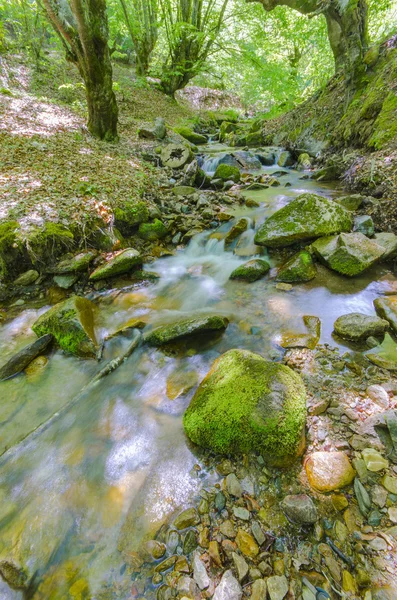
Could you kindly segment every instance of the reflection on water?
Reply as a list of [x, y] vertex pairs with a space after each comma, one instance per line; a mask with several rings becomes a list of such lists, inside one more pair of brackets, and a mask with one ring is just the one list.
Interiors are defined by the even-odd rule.
[[[131, 560], [145, 535], [154, 533], [168, 515], [181, 506], [186, 506], [205, 481], [205, 470], [199, 477], [194, 469], [197, 459], [185, 440], [181, 423], [182, 415], [194, 392], [196, 382], [201, 380], [218, 354], [234, 347], [251, 349], [273, 359], [283, 355], [275, 340], [283, 330], [303, 331], [302, 316], [307, 314], [319, 317], [322, 323], [322, 342], [332, 342], [333, 323], [339, 315], [352, 311], [373, 314], [372, 301], [388, 284], [379, 280], [388, 272], [382, 266], [356, 279], [345, 279], [320, 266], [315, 280], [286, 292], [277, 290], [274, 280], [267, 278], [250, 285], [229, 280], [230, 273], [247, 259], [247, 254], [238, 250], [253, 248], [253, 228], [244, 234], [234, 255], [233, 248], [225, 251], [222, 237], [230, 227], [230, 223], [218, 229], [221, 235], [203, 233], [194, 238], [187, 249], [149, 265], [160, 277], [159, 281], [144, 288], [106, 292], [99, 296], [102, 334], [112, 333], [135, 317], [143, 317], [149, 325], [162, 323], [199, 311], [212, 311], [229, 316], [230, 326], [222, 337], [186, 347], [182, 353], [165, 353], [141, 346], [120, 368], [83, 396], [80, 401], [39, 436], [20, 445], [17, 452], [5, 454], [1, 460], [0, 557], [9, 556], [11, 546], [34, 571], [54, 573], [56, 584], [47, 579], [39, 585], [35, 598], [58, 598], [80, 577], [86, 578], [91, 594], [113, 579], [123, 560]], [[44, 370], [33, 381], [24, 375], [2, 384], [1, 421], [1, 451], [15, 443], [73, 398], [100, 367], [93, 361], [80, 361], [55, 351]], [[289, 171], [285, 178], [292, 186], [247, 192], [249, 196], [263, 203], [258, 209], [240, 208], [238, 214], [248, 215], [252, 227], [301, 191], [314, 190], [332, 197], [336, 191], [311, 181], [299, 181], [300, 174]], [[0, 327], [0, 348], [4, 360], [34, 337], [30, 329], [38, 311], [27, 310], [16, 319]], [[119, 355], [130, 341], [120, 337], [109, 341], [106, 359]], [[0, 598], [13, 600], [21, 596], [0, 583]], [[58, 593], [52, 597], [48, 591], [54, 584]], [[271, 267], [277, 267], [277, 259], [270, 257]]]

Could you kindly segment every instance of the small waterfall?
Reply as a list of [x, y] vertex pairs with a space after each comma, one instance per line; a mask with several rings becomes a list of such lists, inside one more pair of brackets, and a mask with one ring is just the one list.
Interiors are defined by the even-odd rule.
[[217, 156], [205, 156], [201, 167], [204, 171], [207, 174], [211, 174], [215, 173], [217, 167], [220, 163], [225, 154], [221, 154]]

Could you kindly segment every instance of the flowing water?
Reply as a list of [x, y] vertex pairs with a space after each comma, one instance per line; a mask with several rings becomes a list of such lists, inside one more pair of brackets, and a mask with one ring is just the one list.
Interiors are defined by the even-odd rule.
[[[98, 293], [93, 297], [100, 307], [98, 327], [102, 336], [112, 332], [137, 316], [152, 325], [169, 322], [200, 311], [221, 313], [230, 318], [230, 325], [222, 336], [177, 347], [167, 353], [142, 346], [117, 370], [99, 383], [41, 433], [16, 444], [73, 398], [102, 366], [92, 361], [81, 361], [54, 351], [42, 372], [20, 376], [1, 384], [0, 433], [1, 453], [10, 448], [0, 459], [0, 556], [20, 556], [38, 576], [52, 572], [56, 592], [52, 595], [44, 585], [34, 598], [61, 598], [70, 585], [70, 569], [78, 569], [81, 577], [87, 579], [92, 595], [105, 584], [117, 589], [125, 577], [122, 559], [138, 550], [143, 536], [154, 532], [176, 510], [187, 506], [208, 480], [207, 472], [194, 469], [198, 457], [185, 439], [181, 419], [198, 383], [208, 371], [214, 359], [228, 349], [236, 347], [253, 350], [272, 360], [281, 359], [283, 351], [277, 344], [281, 332], [290, 331], [303, 332], [302, 315], [316, 315], [322, 322], [321, 342], [337, 343], [332, 337], [333, 323], [338, 316], [352, 311], [373, 314], [373, 301], [394, 277], [382, 266], [350, 281], [319, 266], [318, 277], [310, 283], [297, 285], [289, 292], [277, 290], [272, 275], [252, 284], [227, 280], [232, 271], [252, 255], [254, 227], [301, 192], [311, 191], [330, 197], [340, 194], [337, 189], [301, 178], [302, 174], [289, 170], [280, 187], [245, 193], [261, 202], [260, 209], [239, 208], [235, 216], [248, 216], [251, 226], [236, 247], [225, 251], [222, 235], [231, 227], [230, 223], [195, 237], [187, 248], [147, 266], [161, 277], [156, 283]], [[0, 328], [0, 350], [3, 361], [34, 338], [30, 326], [43, 310], [28, 309]], [[120, 355], [130, 342], [120, 335], [107, 344], [104, 361]], [[21, 594], [0, 583], [0, 598], [6, 600], [21, 598]], [[262, 171], [270, 173], [280, 169], [270, 166]], [[270, 257], [272, 267], [277, 267], [278, 259]]]

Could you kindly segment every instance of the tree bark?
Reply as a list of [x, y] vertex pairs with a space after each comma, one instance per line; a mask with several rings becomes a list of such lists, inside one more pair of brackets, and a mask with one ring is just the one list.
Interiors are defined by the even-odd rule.
[[358, 83], [364, 71], [363, 58], [368, 48], [367, 15], [368, 11], [367, 0], [349, 0], [345, 1], [339, 0], [245, 0], [249, 2], [259, 2], [265, 10], [270, 12], [277, 6], [287, 6], [309, 17], [324, 14], [327, 24], [329, 40], [334, 57], [336, 71], [345, 73], [347, 85]]
[[116, 99], [112, 87], [112, 69], [108, 44], [108, 24], [106, 10], [106, 0], [42, 0], [49, 19], [58, 34], [61, 38], [66, 49], [68, 59], [75, 63], [85, 84], [88, 109], [88, 120], [87, 127], [94, 136], [107, 141], [117, 140], [117, 131], [118, 111]]

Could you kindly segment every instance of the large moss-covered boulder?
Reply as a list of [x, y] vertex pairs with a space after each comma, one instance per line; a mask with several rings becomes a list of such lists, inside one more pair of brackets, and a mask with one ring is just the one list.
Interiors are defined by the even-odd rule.
[[176, 127], [174, 131], [193, 144], [197, 145], [206, 144], [208, 140], [207, 141], [207, 137], [201, 134], [197, 133], [188, 127]]
[[311, 254], [306, 250], [304, 250], [295, 255], [280, 268], [277, 275], [277, 280], [282, 282], [291, 283], [306, 282], [311, 280], [316, 277], [317, 272]]
[[241, 176], [240, 172], [239, 167], [226, 164], [219, 164], [217, 167], [214, 175], [214, 179], [221, 179], [224, 181], [233, 181], [237, 184], [240, 180]]
[[271, 247], [284, 247], [298, 242], [342, 232], [350, 232], [353, 226], [353, 217], [351, 213], [336, 203], [326, 198], [308, 193], [299, 196], [267, 219], [257, 232], [255, 238], [255, 244]]
[[55, 267], [49, 270], [50, 273], [59, 274], [59, 275], [73, 273], [80, 273], [88, 270], [90, 264], [94, 259], [97, 255], [97, 250], [90, 250], [88, 251], [84, 251], [74, 256], [66, 257], [61, 260]]
[[142, 264], [142, 258], [139, 252], [131, 247], [119, 253], [103, 265], [99, 266], [90, 276], [90, 281], [96, 281], [128, 273], [138, 265]]
[[380, 260], [385, 252], [384, 248], [357, 231], [356, 233], [344, 234], [318, 239], [312, 245], [312, 249], [321, 262], [333, 270], [343, 275], [350, 276], [358, 275]]
[[377, 337], [383, 337], [384, 334], [389, 327], [389, 325], [387, 321], [378, 317], [366, 315], [361, 313], [349, 313], [338, 318], [334, 324], [334, 333], [342, 338], [357, 342], [362, 341], [372, 336]]
[[31, 260], [34, 265], [39, 264], [48, 264], [53, 259], [58, 257], [74, 246], [74, 236], [72, 232], [62, 225], [48, 221], [43, 228], [35, 230], [29, 233], [27, 243], [28, 252]]
[[270, 269], [270, 265], [267, 261], [260, 259], [253, 259], [236, 268], [231, 274], [230, 277], [231, 280], [239, 280], [249, 282], [254, 282], [263, 277], [267, 274]]
[[95, 306], [92, 302], [85, 298], [77, 296], [72, 296], [66, 300], [57, 304], [40, 316], [32, 326], [33, 331], [40, 337], [50, 333], [59, 345], [65, 352], [82, 357], [95, 357], [98, 345], [95, 332], [94, 321]]
[[222, 331], [228, 327], [228, 319], [220, 315], [200, 315], [191, 318], [180, 320], [176, 322], [161, 326], [156, 328], [145, 335], [145, 341], [149, 344], [155, 346], [161, 346], [166, 344], [172, 342], [189, 337], [216, 332]]
[[215, 361], [210, 371], [200, 385], [185, 414], [183, 421], [186, 434], [195, 443], [216, 452], [230, 454], [253, 452], [261, 453], [271, 464], [285, 466], [302, 451], [306, 411], [306, 395], [304, 385], [299, 375], [286, 366], [267, 361], [261, 356], [246, 350], [233, 349], [227, 352]]
[[139, 237], [146, 241], [155, 241], [163, 238], [168, 234], [168, 230], [165, 224], [159, 219], [155, 219], [152, 223], [142, 223], [139, 227]]

